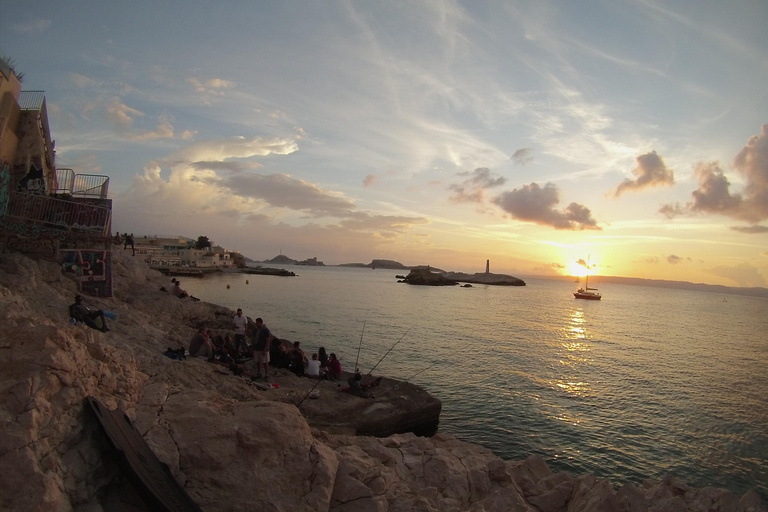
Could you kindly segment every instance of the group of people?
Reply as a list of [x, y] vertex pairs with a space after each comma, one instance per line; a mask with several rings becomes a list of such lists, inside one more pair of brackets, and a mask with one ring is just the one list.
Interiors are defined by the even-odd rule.
[[[229, 334], [223, 335], [215, 335], [211, 329], [200, 327], [190, 341], [189, 352], [192, 357], [204, 357], [209, 361], [226, 365], [233, 369], [239, 374], [249, 373], [254, 381], [263, 377], [265, 381], [269, 381], [270, 343], [272, 339], [271, 332], [260, 317], [255, 320], [255, 331], [252, 336], [253, 343], [249, 344], [247, 340], [249, 325], [247, 318], [239, 307], [232, 321], [232, 326], [234, 330], [234, 337]], [[248, 361], [252, 361], [255, 366], [255, 373], [246, 372], [242, 365]], [[174, 281], [177, 286], [178, 281]]]
[[[204, 357], [209, 361], [227, 365], [238, 375], [250, 376], [252, 380], [263, 379], [268, 382], [270, 367], [287, 369], [296, 375], [316, 379], [339, 380], [342, 375], [342, 367], [339, 359], [335, 353], [328, 353], [324, 346], [320, 348], [308, 358], [298, 341], [287, 348], [283, 341], [273, 336], [261, 317], [255, 320], [255, 333], [242, 309], [238, 308], [232, 320], [233, 335], [216, 335], [209, 329], [202, 326], [190, 341], [189, 352], [192, 357]], [[371, 382], [365, 382], [357, 370], [347, 381], [348, 388], [343, 389], [354, 395], [367, 398], [375, 396], [368, 390], [381, 382], [381, 377]], [[253, 362], [253, 371], [246, 371], [244, 364], [249, 361]]]
[[[203, 357], [212, 362], [218, 362], [234, 368], [252, 360], [255, 372], [245, 372], [243, 367], [238, 368], [238, 373], [250, 373], [253, 379], [269, 380], [270, 367], [287, 369], [296, 375], [319, 379], [337, 380], [341, 377], [342, 369], [341, 364], [335, 353], [328, 353], [324, 347], [320, 347], [318, 353], [313, 353], [309, 359], [301, 347], [300, 342], [294, 342], [292, 347], [286, 347], [283, 341], [273, 336], [261, 317], [255, 320], [255, 333], [242, 309], [238, 308], [232, 320], [233, 335], [214, 335], [212, 330], [202, 327], [193, 336], [190, 342], [189, 352], [192, 357]], [[179, 287], [179, 281], [174, 279], [171, 293], [177, 296], [186, 293]]]
[[130, 246], [132, 250], [132, 256], [135, 256], [135, 243], [133, 237], [133, 232], [129, 236], [127, 233], [121, 236], [119, 232], [117, 232], [113, 238], [113, 243], [118, 246], [122, 244], [123, 246], [123, 250], [127, 249], [128, 246]]
[[199, 299], [193, 296], [190, 296], [185, 290], [181, 288], [179, 279], [178, 281], [174, 276], [171, 281], [170, 291], [163, 286], [159, 289], [162, 291], [169, 291], [173, 295], [181, 299], [189, 297], [192, 301], [199, 301]]
[[327, 353], [325, 347], [320, 347], [317, 353], [312, 353], [309, 359], [305, 352], [301, 349], [300, 342], [293, 342], [293, 348], [286, 352], [283, 347], [276, 347], [276, 350], [283, 353], [282, 357], [278, 356], [285, 367], [298, 376], [304, 376], [315, 379], [320, 379], [337, 380], [342, 375], [342, 369], [341, 364], [335, 353]]

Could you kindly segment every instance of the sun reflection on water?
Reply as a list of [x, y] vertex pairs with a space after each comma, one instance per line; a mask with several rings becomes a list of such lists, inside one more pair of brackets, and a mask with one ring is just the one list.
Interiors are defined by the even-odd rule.
[[[587, 321], [582, 309], [573, 309], [561, 330], [563, 334], [559, 359], [560, 367], [569, 374], [550, 379], [549, 386], [571, 398], [581, 398], [589, 395], [592, 390], [589, 382], [585, 382], [581, 377], [581, 367], [591, 362], [590, 354], [593, 348], [587, 333]], [[557, 415], [556, 419], [567, 422], [572, 422], [575, 420], [564, 415]]]

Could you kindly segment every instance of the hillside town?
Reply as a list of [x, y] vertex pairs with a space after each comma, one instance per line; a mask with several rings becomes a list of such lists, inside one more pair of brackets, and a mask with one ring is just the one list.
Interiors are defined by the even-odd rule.
[[[133, 242], [136, 257], [140, 258], [152, 268], [188, 267], [209, 270], [235, 268], [242, 268], [246, 266], [244, 256], [238, 252], [231, 251], [209, 241], [206, 236], [201, 236], [197, 240], [182, 236], [171, 236], [151, 235], [133, 236], [129, 235]], [[122, 237], [118, 232], [115, 236], [115, 244], [122, 244], [124, 248], [129, 248], [130, 244], [126, 246], [125, 233]]]

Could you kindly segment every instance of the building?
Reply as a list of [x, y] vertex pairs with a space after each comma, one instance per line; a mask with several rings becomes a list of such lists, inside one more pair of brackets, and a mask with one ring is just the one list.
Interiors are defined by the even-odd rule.
[[110, 233], [112, 206], [107, 196], [109, 178], [105, 176], [77, 174], [71, 169], [56, 168], [54, 142], [51, 137], [44, 91], [22, 91], [21, 78], [8, 61], [0, 59], [0, 251], [20, 252], [29, 256], [59, 262], [65, 274], [77, 281], [82, 292], [102, 296], [112, 296]]
[[235, 266], [235, 259], [230, 251], [218, 246], [202, 249], [195, 249], [195, 239], [183, 237], [144, 236], [142, 237], [134, 237], [135, 247], [137, 256], [141, 256], [151, 267], [191, 267], [205, 269], [230, 268]]

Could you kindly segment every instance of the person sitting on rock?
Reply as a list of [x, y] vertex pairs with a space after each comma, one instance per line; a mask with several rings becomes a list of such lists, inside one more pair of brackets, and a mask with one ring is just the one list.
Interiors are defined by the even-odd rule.
[[220, 361], [227, 363], [232, 363], [236, 362], [237, 357], [237, 353], [232, 336], [228, 333], [224, 338], [223, 344], [220, 350]]
[[340, 362], [337, 358], [335, 353], [331, 353], [329, 358], [328, 365], [328, 371], [326, 375], [329, 380], [337, 380], [341, 376], [342, 372], [342, 368]]
[[355, 372], [353, 376], [348, 379], [349, 389], [350, 394], [364, 398], [375, 397], [375, 395], [370, 394], [366, 388], [361, 384], [362, 377], [359, 372]]
[[214, 358], [212, 345], [208, 336], [208, 330], [202, 326], [195, 335], [191, 338], [189, 349], [190, 355], [194, 357], [204, 357], [209, 361], [213, 361]]
[[305, 362], [307, 358], [303, 351], [300, 347], [300, 342], [296, 341], [293, 345], [293, 348], [289, 354], [290, 358], [290, 369], [295, 375], [299, 376], [303, 376], [305, 373]]
[[181, 299], [185, 298], [189, 296], [187, 292], [180, 287], [180, 281], [176, 280], [173, 284], [171, 290], [171, 294]]
[[314, 353], [311, 359], [308, 363], [307, 367], [306, 376], [310, 378], [317, 379], [321, 378], [321, 371], [320, 362], [318, 358], [318, 354]]
[[[69, 313], [71, 318], [79, 322], [83, 322], [88, 326], [94, 329], [104, 332], [110, 331], [107, 325], [103, 310], [91, 310], [82, 303], [82, 298], [79, 294], [75, 296], [75, 303], [69, 306]], [[101, 318], [101, 327], [94, 320], [98, 318]]]
[[270, 366], [278, 368], [289, 368], [290, 364], [290, 357], [282, 341], [277, 338], [273, 338], [270, 349]]
[[321, 369], [327, 369], [328, 365], [328, 355], [326, 351], [325, 347], [320, 347], [318, 351], [318, 355]]

